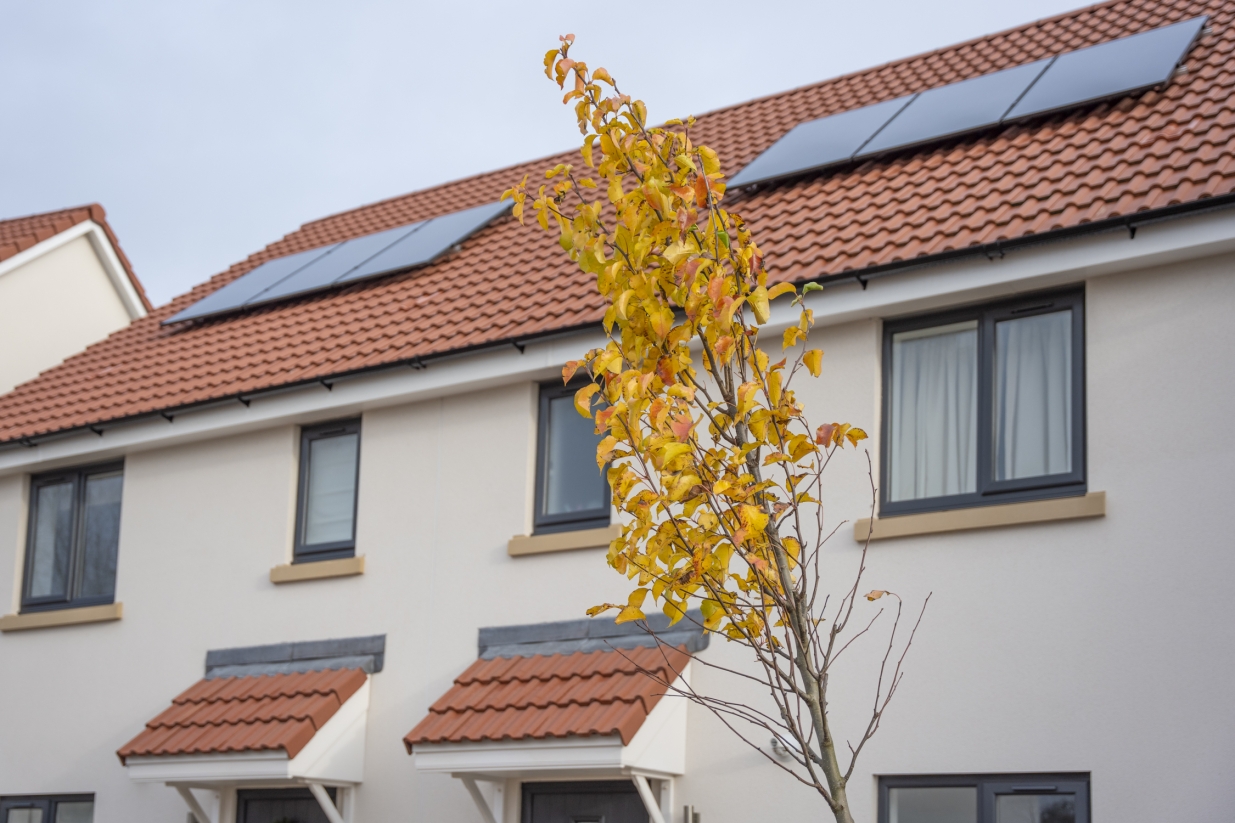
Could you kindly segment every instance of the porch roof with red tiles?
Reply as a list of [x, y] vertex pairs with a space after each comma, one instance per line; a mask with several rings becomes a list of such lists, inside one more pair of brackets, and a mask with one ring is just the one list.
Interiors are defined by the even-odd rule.
[[56, 211], [0, 220], [0, 262], [10, 258], [83, 222], [91, 220], [100, 226], [108, 238], [130, 281], [147, 311], [152, 308], [142, 286], [107, 221], [105, 211], [101, 205], [96, 203]]
[[477, 660], [455, 680], [453, 686], [431, 706], [427, 715], [403, 738], [409, 753], [414, 745], [449, 743], [616, 735], [624, 746], [629, 743], [666, 691], [661, 681], [672, 683], [691, 657], [685, 650], [660, 647], [638, 647], [632, 649], [514, 657]]
[[[1210, 28], [1191, 49], [1182, 72], [1168, 86], [799, 178], [737, 194], [731, 204], [752, 225], [773, 279], [797, 281], [861, 274], [1069, 232], [1184, 207], [1235, 200], [1235, 3], [1230, 0], [1115, 0], [925, 54], [701, 115], [693, 136], [716, 149], [732, 175], [798, 123], [995, 71], [1201, 15], [1210, 15]], [[577, 154], [572, 152], [426, 189], [312, 222], [0, 399], [0, 443], [10, 443], [320, 380], [597, 324], [603, 311], [591, 278], [574, 269], [552, 236], [503, 218], [472, 237], [457, 252], [422, 269], [221, 317], [163, 327], [160, 322], [270, 259], [496, 200], [513, 181]]]
[[116, 752], [122, 761], [133, 756], [170, 756], [192, 754], [213, 754], [283, 750], [293, 759], [321, 728], [366, 681], [367, 674], [359, 669], [338, 669], [286, 674], [203, 679], [175, 698], [170, 707], [146, 724], [146, 728]]

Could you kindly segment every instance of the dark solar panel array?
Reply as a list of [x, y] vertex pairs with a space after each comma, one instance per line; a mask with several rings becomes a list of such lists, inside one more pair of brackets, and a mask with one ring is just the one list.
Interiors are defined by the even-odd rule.
[[1200, 17], [911, 95], [797, 125], [730, 180], [731, 188], [815, 170], [842, 163], [1125, 94], [1167, 83], [1208, 19]]
[[510, 201], [488, 204], [273, 260], [263, 264], [163, 322], [167, 324], [217, 315], [348, 284], [361, 280], [406, 270], [429, 263], [486, 225], [511, 206]]

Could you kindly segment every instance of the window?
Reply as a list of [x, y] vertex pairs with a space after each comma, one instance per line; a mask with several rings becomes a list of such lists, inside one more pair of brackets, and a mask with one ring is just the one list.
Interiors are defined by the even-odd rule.
[[0, 799], [0, 823], [93, 823], [93, 794], [78, 795], [36, 796], [6, 797]]
[[889, 777], [879, 778], [879, 823], [1090, 823], [1089, 774], [1013, 774], [1009, 775], [956, 775]]
[[22, 611], [36, 611], [112, 603], [114, 596], [123, 477], [122, 463], [38, 475], [32, 478], [23, 588]]
[[301, 436], [298, 504], [294, 556], [295, 563], [353, 556], [355, 551], [355, 526], [357, 501], [360, 437], [360, 420], [353, 420], [303, 428]]
[[596, 448], [602, 437], [594, 433], [594, 422], [580, 415], [574, 406], [574, 394], [584, 384], [579, 382], [564, 386], [559, 382], [542, 385], [540, 391], [536, 486], [535, 532], [546, 533], [604, 527], [610, 523], [610, 494], [606, 476], [596, 465]]
[[1085, 493], [1084, 340], [1083, 293], [1072, 291], [1021, 298], [1015, 301], [886, 323], [884, 339], [884, 433], [881, 514], [889, 515]]

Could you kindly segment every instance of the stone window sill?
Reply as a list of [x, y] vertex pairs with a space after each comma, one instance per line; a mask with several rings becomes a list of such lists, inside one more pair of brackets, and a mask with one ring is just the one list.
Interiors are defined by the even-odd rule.
[[270, 582], [277, 584], [353, 576], [364, 574], [365, 558], [361, 556], [292, 564], [279, 565], [270, 570]]
[[117, 603], [77, 608], [72, 608], [4, 615], [0, 619], [0, 632], [6, 632], [115, 621], [121, 619], [123, 611], [123, 603]]
[[526, 536], [512, 537], [508, 543], [508, 555], [513, 557], [591, 548], [607, 548], [610, 542], [621, 534], [621, 527], [615, 523], [607, 527], [592, 529]]
[[1023, 524], [1097, 517], [1105, 516], [1105, 492], [1092, 492], [1081, 496], [967, 508], [873, 519], [873, 534], [871, 518], [860, 520], [854, 524], [854, 540], [865, 543], [869, 535], [872, 541], [876, 540]]

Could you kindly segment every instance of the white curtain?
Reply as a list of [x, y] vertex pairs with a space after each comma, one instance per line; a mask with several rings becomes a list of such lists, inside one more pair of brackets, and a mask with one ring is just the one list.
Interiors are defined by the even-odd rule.
[[1072, 349], [1071, 330], [1071, 310], [999, 322], [996, 326], [995, 369], [995, 480], [1005, 480], [1071, 472], [1072, 435]]
[[898, 501], [974, 492], [976, 488], [977, 324], [976, 320], [893, 335], [890, 416], [890, 500]]

